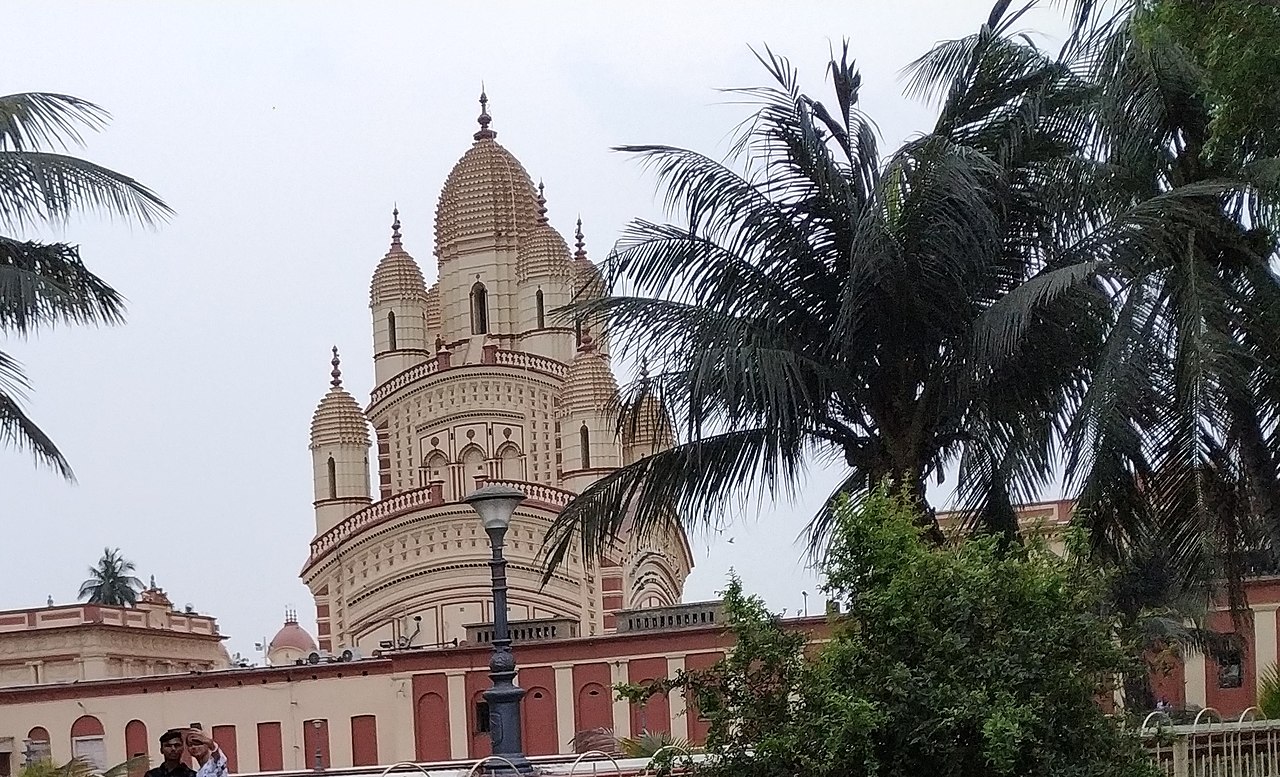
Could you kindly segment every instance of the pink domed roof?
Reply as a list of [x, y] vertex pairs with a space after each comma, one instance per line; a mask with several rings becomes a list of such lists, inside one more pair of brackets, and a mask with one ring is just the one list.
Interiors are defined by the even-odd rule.
[[296, 622], [296, 615], [289, 613], [286, 617], [285, 623], [269, 643], [268, 652], [276, 650], [289, 648], [307, 652], [316, 650], [316, 641]]

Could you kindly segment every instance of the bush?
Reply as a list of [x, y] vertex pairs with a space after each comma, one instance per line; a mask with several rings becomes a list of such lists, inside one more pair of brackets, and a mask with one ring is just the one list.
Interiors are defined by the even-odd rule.
[[833, 777], [858, 774], [880, 777], [1031, 775], [1086, 777], [1146, 777], [1157, 772], [1137, 742], [1124, 734], [1096, 703], [1128, 664], [1112, 637], [1114, 625], [1101, 614], [1106, 581], [1098, 571], [1041, 547], [1006, 547], [993, 537], [940, 548], [922, 542], [913, 519], [918, 511], [908, 498], [881, 488], [856, 505], [846, 502], [839, 507], [836, 539], [826, 567], [828, 595], [845, 605], [828, 643], [810, 647], [804, 634], [791, 632], [734, 578], [725, 593], [726, 608], [737, 643], [730, 655], [709, 670], [680, 673], [676, 678], [621, 690], [632, 702], [675, 689], [684, 690], [710, 724], [706, 750], [715, 756], [698, 769], [710, 777]]

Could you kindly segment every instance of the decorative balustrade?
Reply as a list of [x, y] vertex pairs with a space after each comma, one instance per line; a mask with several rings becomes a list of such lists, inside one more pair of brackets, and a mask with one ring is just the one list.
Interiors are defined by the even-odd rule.
[[375, 405], [382, 401], [395, 392], [426, 376], [438, 371], [440, 367], [438, 358], [431, 359], [402, 371], [374, 389], [371, 395], [370, 405]]
[[616, 628], [618, 633], [627, 633], [678, 630], [711, 626], [724, 623], [724, 605], [719, 601], [682, 604], [668, 607], [618, 611], [616, 615]]
[[[422, 363], [400, 372], [373, 390], [370, 400], [370, 406], [374, 406], [385, 400], [396, 392], [429, 375], [446, 370], [453, 366], [464, 366], [451, 364], [451, 353], [446, 351]], [[492, 358], [483, 358], [482, 364], [491, 364], [541, 372], [560, 378], [567, 377], [568, 366], [554, 359], [527, 352], [497, 349], [494, 345], [485, 346], [494, 352]]]
[[[424, 487], [404, 492], [374, 503], [352, 515], [312, 541], [310, 557], [306, 566], [310, 566], [339, 544], [370, 526], [411, 511], [445, 504], [442, 489], [443, 483], [435, 482]], [[525, 481], [494, 479], [481, 476], [476, 478], [476, 488], [489, 484], [498, 484], [520, 489], [528, 498], [528, 503], [556, 511], [567, 504], [576, 496], [573, 492], [558, 488]]]
[[375, 503], [355, 513], [312, 541], [309, 565], [340, 543], [370, 525], [409, 511], [443, 504], [438, 484], [433, 484], [428, 486], [401, 493]]
[[568, 368], [565, 364], [551, 358], [524, 351], [498, 350], [496, 354], [496, 363], [501, 366], [507, 366], [544, 372], [562, 378], [566, 377]]
[[516, 480], [495, 479], [482, 476], [476, 478], [476, 487], [493, 484], [506, 486], [518, 489], [526, 495], [528, 502], [539, 503], [556, 509], [564, 507], [577, 495], [573, 492], [541, 484]]

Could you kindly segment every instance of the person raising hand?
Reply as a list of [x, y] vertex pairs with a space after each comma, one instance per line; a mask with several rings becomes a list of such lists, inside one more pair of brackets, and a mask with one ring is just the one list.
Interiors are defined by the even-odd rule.
[[213, 739], [193, 727], [185, 730], [186, 751], [200, 764], [195, 777], [227, 777], [228, 773], [227, 759], [225, 754]]

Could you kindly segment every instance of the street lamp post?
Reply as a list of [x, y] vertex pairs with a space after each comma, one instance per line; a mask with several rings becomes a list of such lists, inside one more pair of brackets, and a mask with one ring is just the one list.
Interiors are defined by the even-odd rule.
[[515, 488], [494, 484], [477, 489], [464, 499], [477, 513], [489, 538], [492, 551], [491, 559], [494, 626], [490, 664], [490, 675], [493, 685], [484, 695], [489, 711], [489, 729], [493, 755], [506, 760], [522, 774], [532, 774], [532, 766], [522, 749], [521, 735], [520, 702], [526, 692], [515, 684], [516, 666], [508, 628], [506, 562], [503, 552], [504, 538], [516, 507], [526, 498], [524, 493]]

